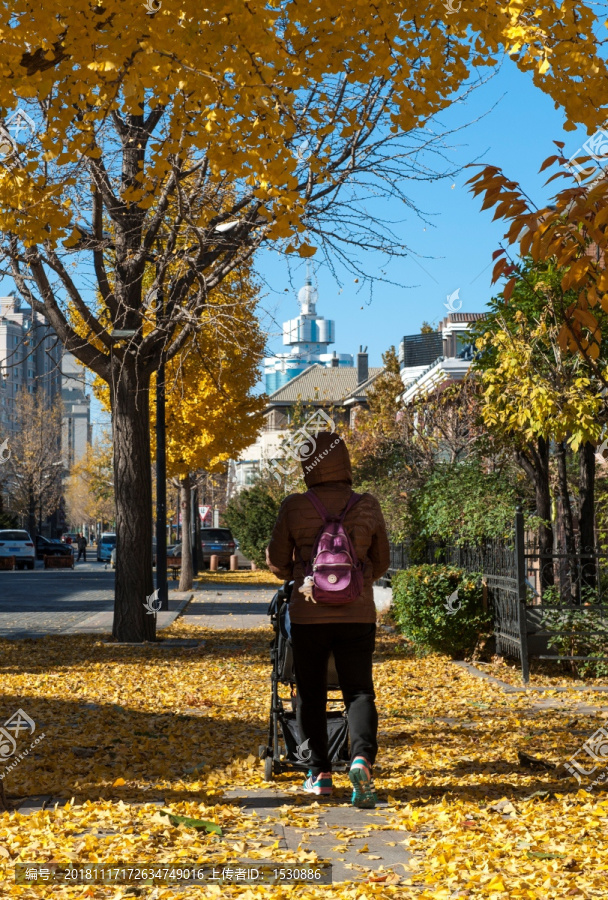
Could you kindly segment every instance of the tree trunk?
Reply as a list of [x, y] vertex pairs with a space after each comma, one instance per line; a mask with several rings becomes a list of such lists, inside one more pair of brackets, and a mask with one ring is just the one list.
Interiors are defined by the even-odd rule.
[[[538, 439], [537, 452], [539, 463], [539, 477], [535, 486], [537, 514], [543, 521], [539, 528], [539, 551], [542, 556], [548, 557], [553, 553], [554, 541], [551, 512], [551, 500], [549, 466], [549, 442], [542, 437]], [[553, 568], [551, 564], [544, 580], [546, 585], [552, 585], [554, 581]]]
[[576, 552], [574, 525], [567, 475], [567, 449], [565, 440], [556, 443], [557, 473], [563, 526], [566, 546], [566, 553], [573, 556]]
[[554, 584], [554, 572], [552, 555], [554, 546], [554, 537], [552, 523], [551, 498], [549, 470], [549, 442], [543, 438], [539, 436], [536, 447], [532, 446], [526, 451], [517, 452], [517, 461], [533, 483], [535, 491], [536, 514], [542, 521], [540, 525], [538, 534], [539, 542], [540, 588], [541, 596], [547, 588]]
[[179, 588], [180, 591], [186, 591], [192, 589], [193, 579], [192, 552], [191, 539], [191, 479], [189, 474], [180, 479], [180, 502], [182, 518], [182, 547], [181, 566]]
[[580, 587], [576, 557], [576, 547], [573, 515], [567, 476], [567, 449], [565, 440], [556, 443], [557, 477], [560, 500], [559, 506], [564, 534], [566, 555], [564, 570], [562, 574], [562, 581], [565, 579], [562, 589], [562, 595], [565, 599], [569, 597], [574, 604], [580, 602]]
[[114, 453], [114, 472], [117, 542], [113, 639], [123, 642], [155, 641], [155, 616], [147, 613], [144, 603], [153, 592], [152, 557], [152, 507], [149, 402], [149, 380], [140, 372], [135, 371], [135, 364], [125, 353], [125, 360], [115, 360], [115, 383], [111, 385]]
[[579, 502], [580, 508], [579, 523], [580, 553], [588, 556], [581, 560], [581, 584], [594, 588], [596, 584], [596, 568], [595, 559], [592, 555], [595, 549], [594, 493], [595, 489], [595, 447], [588, 441], [579, 448]]
[[36, 500], [33, 488], [30, 482], [28, 492], [28, 505], [27, 526], [27, 530], [34, 541], [37, 533], [36, 516]]

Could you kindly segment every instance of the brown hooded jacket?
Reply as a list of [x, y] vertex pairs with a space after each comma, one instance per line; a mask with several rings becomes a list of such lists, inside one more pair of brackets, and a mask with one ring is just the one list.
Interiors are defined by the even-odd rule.
[[[361, 595], [354, 601], [340, 605], [307, 602], [299, 590], [304, 578], [304, 567], [301, 560], [308, 561], [323, 520], [305, 494], [290, 494], [282, 503], [266, 554], [270, 570], [281, 579], [295, 580], [289, 608], [291, 620], [296, 623], [310, 624], [332, 622], [375, 623], [376, 613], [373, 597], [373, 582], [386, 572], [390, 561], [389, 546], [385, 522], [378, 502], [373, 495], [366, 492], [345, 517], [344, 526], [352, 541], [358, 558], [364, 565], [364, 586]], [[302, 465], [306, 485], [313, 490], [330, 515], [339, 515], [344, 509], [352, 491], [352, 474], [349, 454], [344, 441], [335, 434], [321, 432], [316, 439], [315, 452]]]

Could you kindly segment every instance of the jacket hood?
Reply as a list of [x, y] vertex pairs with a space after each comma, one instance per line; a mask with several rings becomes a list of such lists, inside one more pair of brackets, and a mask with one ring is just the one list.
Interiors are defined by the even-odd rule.
[[302, 460], [302, 467], [305, 483], [308, 488], [321, 484], [333, 482], [345, 482], [352, 485], [352, 473], [350, 457], [345, 443], [336, 433], [320, 432], [315, 439], [316, 446], [313, 451], [306, 459]]

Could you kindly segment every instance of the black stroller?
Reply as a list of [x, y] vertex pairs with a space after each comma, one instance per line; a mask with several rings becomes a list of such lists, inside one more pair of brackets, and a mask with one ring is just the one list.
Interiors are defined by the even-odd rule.
[[[259, 745], [259, 757], [265, 760], [265, 780], [270, 782], [275, 774], [291, 769], [308, 770], [310, 751], [301, 742], [296, 720], [296, 691], [292, 652], [289, 636], [288, 602], [294, 582], [287, 582], [274, 595], [268, 610], [274, 632], [271, 648], [272, 671], [271, 675], [272, 697], [267, 745]], [[340, 703], [342, 709], [327, 710], [327, 722], [330, 759], [335, 770], [346, 769], [350, 761], [347, 713], [340, 698], [329, 698], [329, 692], [340, 692], [333, 653], [328, 662], [328, 703]], [[290, 688], [289, 698], [281, 698], [279, 691], [281, 685]]]

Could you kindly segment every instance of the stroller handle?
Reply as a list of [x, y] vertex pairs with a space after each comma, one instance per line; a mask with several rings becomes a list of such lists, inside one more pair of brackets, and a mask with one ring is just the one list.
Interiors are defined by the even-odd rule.
[[289, 602], [293, 588], [294, 582], [293, 580], [289, 581], [285, 581], [283, 585], [277, 590], [270, 603], [268, 608], [267, 615], [271, 617], [277, 615], [284, 604]]

